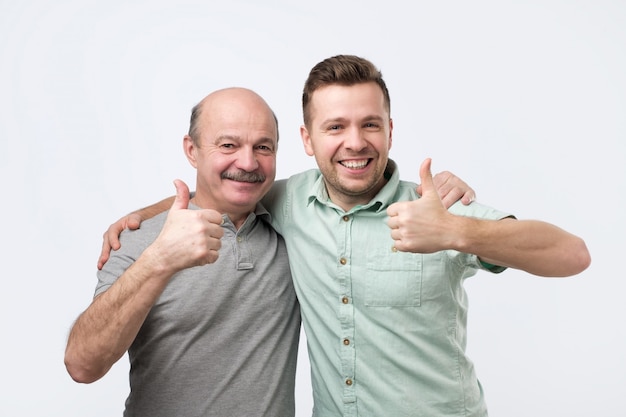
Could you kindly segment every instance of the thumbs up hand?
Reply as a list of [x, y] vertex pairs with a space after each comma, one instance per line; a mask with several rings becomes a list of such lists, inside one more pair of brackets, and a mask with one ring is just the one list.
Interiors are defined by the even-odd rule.
[[191, 267], [215, 262], [218, 258], [221, 241], [224, 232], [221, 226], [222, 222], [222, 217], [220, 213], [211, 209], [189, 210], [189, 188], [182, 180], [175, 180], [176, 196], [167, 216], [165, 223], [158, 237], [152, 245], [152, 251], [161, 258], [159, 262], [165, 267], [175, 272]]
[[446, 249], [450, 249], [455, 235], [455, 216], [447, 211], [436, 189], [431, 172], [431, 159], [427, 158], [422, 164], [420, 168], [421, 189], [422, 193], [421, 198], [412, 201], [398, 202], [390, 205], [387, 210], [389, 218], [388, 223], [395, 246], [398, 250], [419, 253], [431, 253]]

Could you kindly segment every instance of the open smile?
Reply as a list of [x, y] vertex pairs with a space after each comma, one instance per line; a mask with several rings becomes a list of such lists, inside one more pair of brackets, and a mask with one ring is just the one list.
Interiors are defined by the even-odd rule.
[[347, 168], [356, 170], [365, 168], [371, 161], [373, 159], [369, 158], [368, 159], [348, 160], [343, 160], [339, 161], [339, 164]]

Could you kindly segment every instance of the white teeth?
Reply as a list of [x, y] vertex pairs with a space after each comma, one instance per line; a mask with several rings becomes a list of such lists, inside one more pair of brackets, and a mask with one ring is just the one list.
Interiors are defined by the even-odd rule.
[[351, 160], [349, 161], [341, 161], [340, 163], [344, 166], [348, 168], [354, 169], [358, 169], [363, 168], [367, 165], [368, 161], [369, 160], [354, 161], [356, 160]]

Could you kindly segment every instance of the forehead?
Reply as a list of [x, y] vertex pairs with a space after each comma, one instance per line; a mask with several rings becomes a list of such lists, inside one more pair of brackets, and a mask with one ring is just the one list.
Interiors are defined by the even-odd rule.
[[217, 102], [212, 102], [208, 103], [203, 107], [200, 119], [200, 126], [203, 137], [207, 137], [218, 138], [224, 136], [235, 138], [259, 140], [264, 140], [269, 139], [276, 142], [278, 133], [275, 119], [270, 109], [263, 103], [252, 100], [224, 100]]
[[375, 82], [367, 82], [348, 86], [340, 85], [333, 85], [325, 86], [316, 90], [311, 97], [311, 113], [314, 118], [321, 117], [325, 118], [334, 116], [339, 117], [338, 113], [347, 113], [340, 116], [344, 118], [347, 114], [356, 115], [362, 114], [375, 115], [383, 117], [388, 117], [389, 115], [385, 107], [384, 95], [380, 87]]

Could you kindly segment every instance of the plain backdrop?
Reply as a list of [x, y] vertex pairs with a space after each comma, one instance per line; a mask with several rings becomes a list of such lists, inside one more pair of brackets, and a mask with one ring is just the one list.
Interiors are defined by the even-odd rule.
[[[192, 106], [212, 90], [235, 85], [253, 88], [269, 102], [280, 120], [279, 179], [316, 165], [305, 153], [299, 137], [301, 88], [311, 66], [335, 54], [356, 54], [372, 60], [382, 71], [391, 93], [394, 141], [390, 156], [399, 163], [403, 178], [419, 182], [418, 167], [424, 158], [433, 157], [433, 171], [451, 170], [476, 189], [479, 201], [523, 218], [548, 220], [584, 238], [593, 258], [590, 269], [569, 279], [545, 279], [510, 270], [496, 277], [482, 272], [465, 282], [470, 301], [468, 350], [485, 390], [490, 413], [494, 417], [624, 417], [626, 370], [624, 235], [626, 140], [626, 3], [617, 0], [443, 1], [269, 1], [0, 0], [0, 180], [2, 184], [1, 319], [0, 417], [31, 416], [93, 417], [120, 416], [128, 389], [128, 360], [124, 356], [103, 379], [89, 385], [74, 384], [64, 369], [63, 355], [70, 324], [91, 301], [96, 282], [96, 263], [105, 229], [122, 215], [173, 194], [175, 177], [195, 185], [195, 172], [184, 158], [181, 145]], [[297, 416], [310, 416], [312, 407], [305, 342], [302, 338], [297, 384]]]

